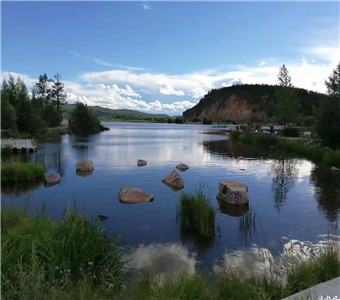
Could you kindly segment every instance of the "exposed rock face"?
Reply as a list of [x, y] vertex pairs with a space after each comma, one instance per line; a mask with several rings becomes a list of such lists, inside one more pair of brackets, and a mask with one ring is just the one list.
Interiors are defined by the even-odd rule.
[[92, 161], [87, 159], [84, 159], [80, 161], [76, 164], [76, 171], [79, 172], [90, 172], [94, 170], [93, 163]]
[[182, 163], [178, 165], [177, 164], [176, 168], [181, 171], [185, 171], [189, 169], [189, 166], [183, 163]]
[[56, 174], [46, 173], [44, 175], [45, 186], [48, 187], [55, 185], [59, 183], [60, 183], [61, 179], [61, 178], [60, 174]]
[[147, 161], [142, 159], [138, 159], [137, 162], [137, 166], [143, 166], [147, 165]]
[[218, 201], [221, 202], [225, 202], [229, 204], [238, 205], [242, 205], [247, 204], [249, 203], [248, 188], [246, 184], [236, 182], [236, 181], [229, 180], [225, 180], [225, 181], [219, 183], [219, 192], [217, 196]]
[[169, 186], [172, 190], [176, 191], [180, 190], [184, 188], [184, 181], [183, 179], [176, 170], [174, 170], [162, 180], [162, 182]]
[[128, 204], [134, 204], [153, 201], [154, 197], [154, 196], [147, 192], [141, 189], [133, 187], [127, 186], [123, 186], [120, 191], [118, 195], [118, 198], [120, 202]]

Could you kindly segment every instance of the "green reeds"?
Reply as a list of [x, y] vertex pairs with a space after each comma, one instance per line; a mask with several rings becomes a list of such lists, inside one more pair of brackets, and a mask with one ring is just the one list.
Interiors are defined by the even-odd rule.
[[181, 196], [180, 202], [177, 211], [177, 215], [181, 221], [181, 225], [182, 229], [196, 232], [205, 237], [209, 238], [214, 237], [215, 218], [216, 212], [214, 208], [206, 197], [201, 186], [195, 192], [195, 194], [191, 194], [183, 192]]
[[41, 164], [33, 162], [10, 162], [1, 164], [1, 183], [6, 185], [6, 184], [35, 182], [38, 179], [42, 179], [45, 172], [45, 168]]
[[6, 230], [2, 231], [2, 298], [7, 299], [46, 299], [45, 293], [47, 294], [64, 291], [73, 291], [79, 283], [84, 283], [94, 289], [102, 290], [106, 293], [118, 293], [125, 282], [125, 263], [123, 259], [126, 249], [118, 245], [116, 240], [107, 237], [97, 223], [92, 224], [84, 217], [80, 216], [73, 210], [63, 222], [56, 222], [51, 219], [40, 217], [28, 218], [22, 211], [18, 211], [18, 216], [15, 216], [15, 212], [5, 209], [2, 213], [2, 217], [11, 214], [2, 219], [2, 228], [4, 221], [8, 222], [8, 217], [14, 220], [11, 227], [6, 226]]
[[256, 212], [254, 212], [251, 210], [239, 218], [239, 229], [241, 237], [242, 240], [247, 244], [248, 239], [252, 237], [252, 236], [256, 231]]

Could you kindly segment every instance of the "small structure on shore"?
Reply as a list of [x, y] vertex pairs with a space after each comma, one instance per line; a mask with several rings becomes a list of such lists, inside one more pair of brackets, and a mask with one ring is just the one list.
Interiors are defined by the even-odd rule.
[[2, 148], [7, 147], [11, 148], [13, 152], [21, 152], [32, 153], [37, 151], [36, 145], [34, 143], [31, 139], [14, 139], [10, 138], [10, 139], [1, 140], [1, 146]]
[[228, 204], [237, 205], [245, 205], [249, 204], [248, 187], [246, 184], [235, 182], [237, 181], [227, 180], [226, 180], [219, 183], [219, 192], [217, 196], [217, 200]]

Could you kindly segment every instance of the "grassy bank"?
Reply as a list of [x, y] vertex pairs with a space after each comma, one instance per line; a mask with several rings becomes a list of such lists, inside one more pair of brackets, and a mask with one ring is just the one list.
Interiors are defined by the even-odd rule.
[[326, 147], [324, 147], [317, 141], [309, 139], [302, 139], [296, 138], [292, 139], [286, 138], [281, 138], [267, 134], [257, 133], [246, 133], [235, 131], [231, 132], [231, 140], [251, 144], [261, 147], [266, 148], [276, 148], [285, 152], [288, 154], [294, 155], [306, 158], [316, 162], [325, 164], [330, 166], [334, 166], [340, 168], [340, 151], [336, 151]]
[[280, 299], [304, 289], [336, 277], [340, 275], [340, 264], [339, 253], [336, 247], [328, 248], [319, 255], [299, 264], [293, 264], [294, 268], [287, 270], [287, 279], [284, 284], [275, 277], [247, 277], [242, 272], [230, 271], [224, 271], [208, 282], [200, 272], [192, 275], [184, 273], [168, 278], [162, 282], [157, 280], [157, 274], [147, 272], [140, 276], [135, 275], [132, 280], [127, 281], [124, 255], [127, 249], [119, 245], [116, 240], [108, 238], [96, 222], [92, 223], [74, 211], [66, 210], [63, 222], [55, 222], [48, 218], [38, 217], [29, 217], [25, 210], [18, 210], [11, 208], [2, 208], [1, 215], [2, 253], [1, 291], [2, 299], [141, 299]]
[[1, 163], [1, 183], [5, 185], [11, 184], [24, 183], [29, 183], [43, 178], [45, 172], [45, 168], [41, 164], [32, 162], [9, 161]]

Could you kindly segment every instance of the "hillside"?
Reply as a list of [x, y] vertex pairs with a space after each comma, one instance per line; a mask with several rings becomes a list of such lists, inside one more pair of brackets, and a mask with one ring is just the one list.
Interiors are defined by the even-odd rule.
[[[102, 119], [113, 120], [148, 120], [163, 119], [168, 120], [166, 119], [171, 119], [171, 117], [165, 114], [153, 114], [145, 113], [138, 111], [130, 110], [126, 109], [118, 110], [111, 109], [98, 106], [89, 106], [89, 108], [95, 111], [98, 117]], [[76, 104], [68, 104], [64, 106], [65, 111], [64, 116], [66, 119], [74, 108]]]
[[[276, 92], [283, 87], [271, 85], [238, 85], [212, 90], [202, 98], [198, 104], [182, 113], [185, 121], [197, 121], [202, 122], [208, 120], [215, 123], [234, 122], [252, 122], [265, 121], [274, 117], [274, 110], [276, 99]], [[322, 97], [329, 97], [326, 95], [298, 88], [292, 88], [295, 92], [296, 96], [299, 98], [301, 106], [301, 114], [306, 117], [312, 115], [314, 110], [319, 106], [319, 102]]]

